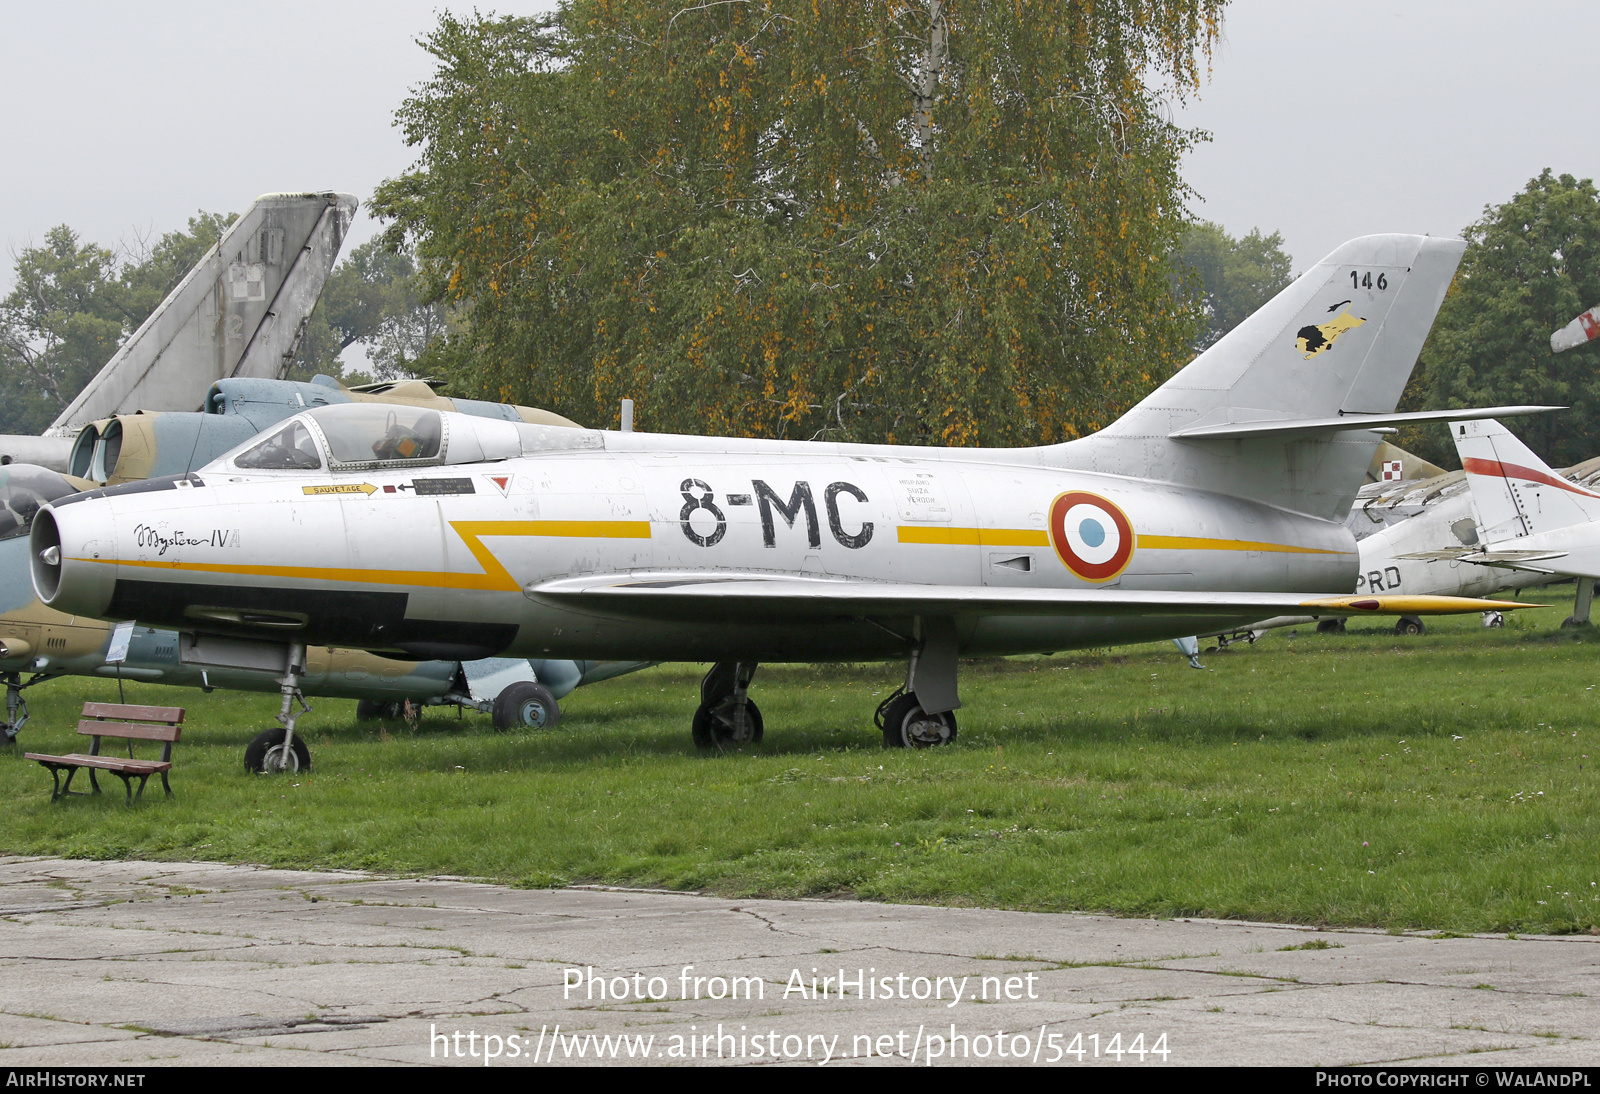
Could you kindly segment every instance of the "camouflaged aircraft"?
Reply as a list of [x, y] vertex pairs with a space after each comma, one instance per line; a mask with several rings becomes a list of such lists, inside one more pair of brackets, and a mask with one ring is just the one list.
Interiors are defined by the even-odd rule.
[[928, 747], [955, 739], [959, 659], [1173, 638], [1284, 613], [1333, 618], [1379, 612], [1461, 612], [1514, 606], [1496, 601], [1353, 594], [1359, 558], [1344, 519], [1384, 430], [1406, 422], [1534, 412], [1537, 407], [1396, 414], [1396, 404], [1465, 246], [1459, 241], [1390, 234], [1344, 244], [1102, 432], [1063, 444], [1007, 450], [753, 440], [568, 429], [419, 408], [351, 404], [312, 408], [194, 472], [89, 492], [45, 505], [32, 525], [31, 568], [39, 598], [60, 611], [175, 628], [208, 657], [282, 669], [283, 726], [265, 763], [285, 763], [294, 740], [291, 703], [312, 642], [416, 657], [565, 656], [615, 660], [710, 661], [691, 729], [697, 745], [734, 746], [761, 738], [764, 726], [748, 689], [760, 661], [907, 660], [906, 684], [877, 710], [886, 745]]
[[83, 425], [119, 414], [194, 411], [212, 382], [229, 378], [281, 378], [290, 364], [339, 253], [359, 203], [353, 196], [331, 192], [262, 194], [233, 223], [39, 437], [0, 434], [0, 465], [23, 462], [65, 472], [76, 439]]

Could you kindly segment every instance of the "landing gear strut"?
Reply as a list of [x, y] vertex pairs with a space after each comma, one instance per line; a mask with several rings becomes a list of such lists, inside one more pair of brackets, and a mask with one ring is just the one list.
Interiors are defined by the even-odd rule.
[[1562, 628], [1588, 625], [1590, 621], [1590, 612], [1595, 582], [1593, 578], [1584, 577], [1577, 580], [1573, 614], [1561, 623]]
[[701, 689], [702, 701], [695, 713], [692, 724], [692, 737], [696, 746], [703, 749], [739, 747], [744, 744], [759, 742], [763, 735], [763, 723], [759, 709], [748, 697], [749, 684], [758, 666], [757, 662], [717, 662], [702, 680]]
[[[281, 728], [267, 730], [256, 736], [246, 748], [244, 760], [247, 770], [269, 774], [287, 773], [296, 774], [309, 771], [311, 766], [310, 752], [304, 741], [294, 736], [295, 724], [300, 714], [311, 712], [312, 708], [306, 703], [297, 684], [305, 669], [305, 647], [303, 643], [291, 643], [288, 647], [285, 675], [280, 679], [281, 707], [277, 720], [281, 723]], [[299, 702], [300, 710], [297, 714], [293, 709], [295, 702]]]
[[0, 724], [0, 745], [8, 745], [14, 742], [19, 731], [29, 719], [27, 706], [22, 694], [23, 689], [46, 678], [42, 676], [36, 676], [26, 684], [22, 682], [20, 673], [5, 673], [1, 678], [6, 686], [6, 717], [4, 722]]

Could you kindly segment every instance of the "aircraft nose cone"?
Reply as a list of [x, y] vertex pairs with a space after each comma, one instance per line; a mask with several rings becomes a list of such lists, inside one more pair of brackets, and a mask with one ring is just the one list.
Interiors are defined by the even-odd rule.
[[35, 592], [44, 604], [68, 614], [100, 617], [108, 610], [115, 584], [115, 543], [109, 513], [93, 500], [78, 502], [59, 511], [51, 507], [42, 508], [34, 519], [30, 535], [30, 570]]

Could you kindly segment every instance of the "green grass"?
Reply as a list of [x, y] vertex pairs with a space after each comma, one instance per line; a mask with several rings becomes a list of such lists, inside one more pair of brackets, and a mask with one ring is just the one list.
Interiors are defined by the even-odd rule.
[[574, 693], [557, 730], [494, 734], [486, 718], [430, 711], [418, 729], [355, 723], [351, 701], [319, 700], [303, 723], [316, 771], [293, 779], [248, 776], [241, 767], [244, 742], [273, 721], [276, 697], [128, 686], [129, 701], [181, 702], [190, 710], [173, 777], [176, 796], [125, 809], [119, 782], [100, 798], [48, 803], [49, 775], [20, 752], [74, 750], [78, 704], [115, 695], [114, 681], [57, 681], [35, 688], [21, 748], [0, 753], [0, 791], [7, 801], [0, 853], [192, 859], [483, 876], [532, 887], [587, 882], [782, 896], [841, 894], [893, 901], [1169, 916], [1189, 915], [1443, 931], [1578, 932], [1600, 925], [1599, 634], [1557, 629], [1570, 607], [1570, 587], [1547, 594], [1555, 608], [1510, 616], [1505, 630], [1483, 631], [1474, 616], [1433, 622], [1423, 637], [1399, 640], [1374, 619], [1341, 636], [1275, 636], [1205, 658], [1208, 672], [1191, 671], [1170, 644], [963, 665], [959, 741], [933, 752], [884, 751], [870, 722], [873, 709], [904, 673], [902, 666], [763, 666], [752, 692], [764, 712], [768, 739], [738, 755], [698, 755], [687, 738], [701, 666], [667, 666]]

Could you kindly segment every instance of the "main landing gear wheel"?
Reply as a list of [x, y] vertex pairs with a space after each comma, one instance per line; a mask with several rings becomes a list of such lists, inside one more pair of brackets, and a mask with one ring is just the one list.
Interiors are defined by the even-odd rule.
[[402, 717], [402, 702], [388, 702], [376, 700], [359, 700], [356, 709], [356, 716], [358, 720], [398, 719]]
[[1413, 636], [1425, 633], [1425, 627], [1423, 622], [1420, 618], [1413, 616], [1401, 616], [1394, 626], [1394, 634], [1404, 636]]
[[492, 717], [494, 729], [501, 732], [515, 728], [551, 728], [559, 722], [560, 710], [557, 700], [546, 688], [536, 682], [520, 681], [509, 685], [495, 698]]
[[953, 710], [930, 715], [924, 711], [913, 693], [902, 693], [892, 697], [879, 708], [879, 723], [883, 731], [885, 747], [927, 748], [949, 743], [957, 737], [957, 726]]
[[763, 738], [764, 724], [759, 708], [753, 701], [746, 699], [744, 705], [746, 725], [742, 728], [735, 725], [734, 705], [730, 699], [717, 704], [702, 704], [695, 712], [691, 728], [693, 743], [700, 749], [716, 749], [736, 748], [744, 744], [760, 742]]
[[1318, 634], [1346, 634], [1346, 621], [1343, 617], [1334, 619], [1325, 619], [1318, 622], [1316, 628]]
[[254, 773], [274, 774], [278, 773], [297, 774], [309, 772], [311, 768], [311, 759], [309, 749], [301, 737], [295, 735], [289, 748], [284, 748], [285, 728], [279, 727], [263, 731], [251, 740], [245, 750], [244, 763], [247, 770]]
[[759, 709], [748, 697], [748, 690], [758, 662], [716, 662], [701, 681], [701, 702], [694, 715], [691, 727], [692, 739], [696, 747], [703, 749], [734, 749], [761, 741], [763, 734], [763, 722]]

